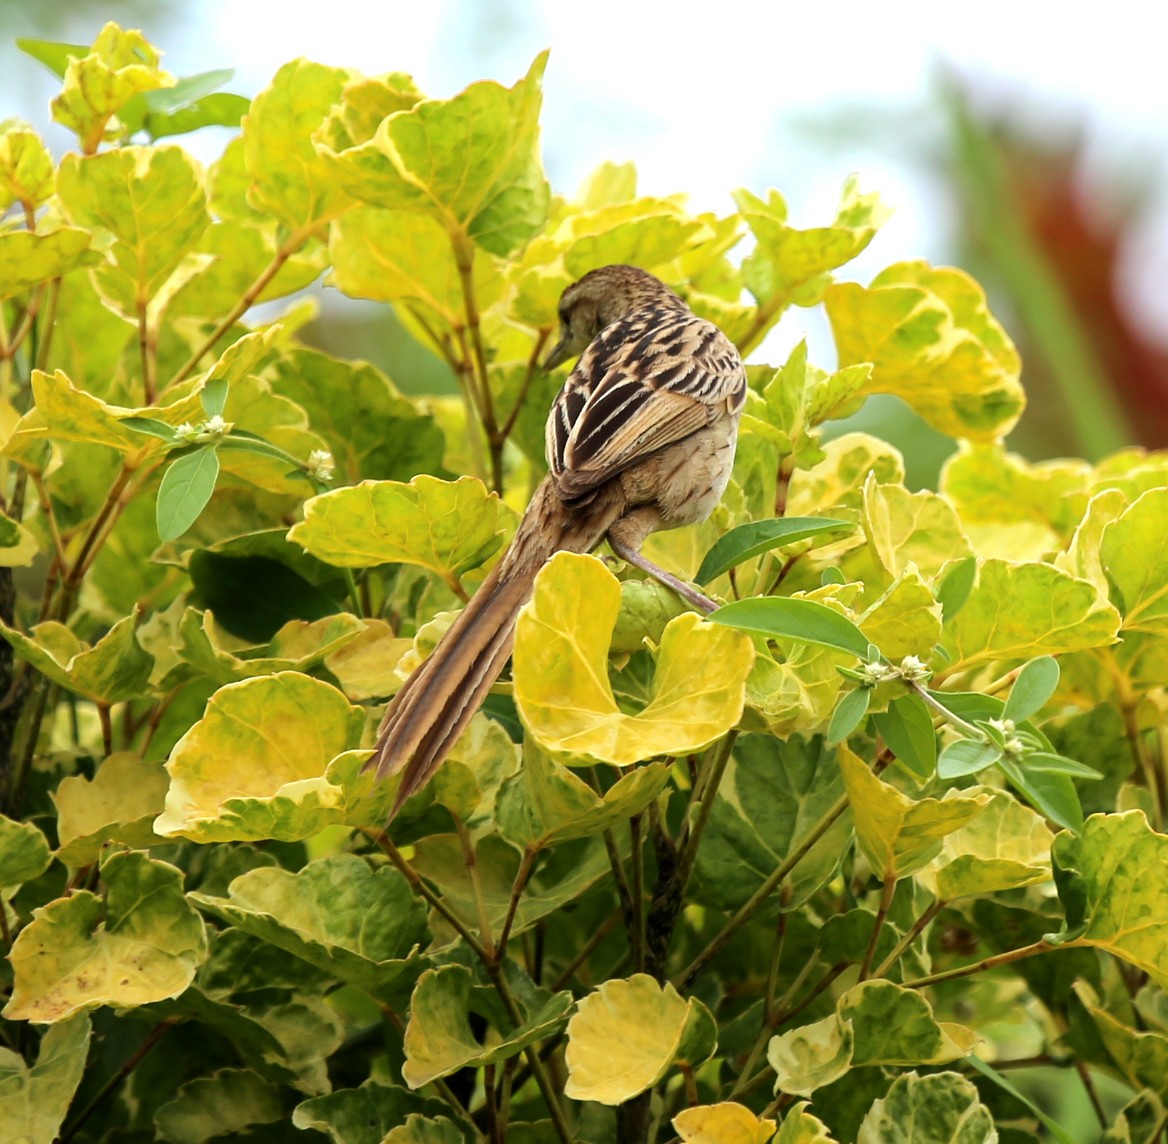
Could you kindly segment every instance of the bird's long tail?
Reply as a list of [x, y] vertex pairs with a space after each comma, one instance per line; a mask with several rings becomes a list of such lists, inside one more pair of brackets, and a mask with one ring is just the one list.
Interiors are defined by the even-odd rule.
[[382, 722], [375, 751], [364, 769], [376, 769], [378, 779], [404, 772], [390, 816], [394, 816], [406, 800], [424, 786], [446, 756], [502, 670], [511, 651], [518, 612], [531, 595], [536, 574], [557, 550], [587, 552], [596, 546], [625, 509], [619, 487], [603, 488], [588, 506], [564, 507], [549, 476], [539, 487], [508, 550], [443, 637], [430, 657], [414, 671], [390, 703]]

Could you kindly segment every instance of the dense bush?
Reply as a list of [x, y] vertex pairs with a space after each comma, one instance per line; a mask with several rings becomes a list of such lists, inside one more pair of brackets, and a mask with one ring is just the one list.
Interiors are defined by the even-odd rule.
[[[1024, 409], [1017, 355], [977, 285], [962, 271], [901, 262], [865, 285], [835, 277], [873, 238], [884, 211], [851, 181], [827, 226], [796, 229], [779, 194], [736, 193], [731, 215], [691, 214], [681, 197], [639, 198], [631, 166], [603, 166], [571, 200], [550, 194], [537, 147], [543, 57], [511, 88], [483, 81], [449, 100], [427, 100], [402, 73], [373, 78], [300, 60], [247, 105], [216, 73], [174, 81], [141, 35], [109, 25], [91, 48], [25, 44], [64, 77], [52, 116], [76, 132], [80, 149], [56, 164], [26, 124], [0, 124], [0, 608], [4, 615], [0, 909], [4, 949], [0, 1117], [5, 1140], [331, 1139], [339, 1144], [652, 1140], [712, 1141], [1031, 1140], [1045, 1115], [1001, 1073], [1008, 1064], [1062, 1064], [1077, 1072], [1116, 1141], [1150, 1141], [1164, 1129], [1168, 1091], [1168, 894], [1164, 712], [1168, 665], [1168, 457], [1142, 453], [1031, 465], [1000, 444]], [[560, 378], [540, 372], [562, 288], [585, 271], [615, 261], [652, 269], [749, 354], [789, 306], [824, 306], [839, 350], [834, 373], [811, 364], [802, 345], [779, 367], [755, 363], [733, 482], [710, 523], [652, 538], [648, 554], [728, 602], [707, 622], [614, 562], [561, 553], [544, 569], [518, 632], [513, 668], [428, 788], [383, 832], [391, 794], [360, 773], [383, 700], [427, 651], [499, 553], [543, 468], [542, 422]], [[384, 302], [457, 378], [457, 397], [409, 398], [370, 364], [333, 359], [296, 341], [313, 303], [244, 325], [255, 304], [294, 295], [320, 277], [342, 294]], [[864, 433], [824, 433], [873, 393], [895, 394], [959, 444], [935, 491], [909, 492], [898, 450]], [[207, 171], [165, 137], [242, 118], [242, 129]], [[1093, 1137], [1091, 1123], [1046, 1125], [1058, 1139]]]

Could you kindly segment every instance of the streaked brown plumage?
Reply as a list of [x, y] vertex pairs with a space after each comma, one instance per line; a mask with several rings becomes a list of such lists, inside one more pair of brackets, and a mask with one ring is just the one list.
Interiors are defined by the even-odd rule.
[[555, 401], [547, 420], [546, 449], [550, 472], [538, 488], [510, 546], [426, 662], [419, 666], [392, 700], [381, 726], [375, 753], [366, 765], [383, 778], [404, 771], [392, 813], [428, 781], [484, 698], [510, 655], [518, 611], [530, 596], [536, 573], [556, 551], [588, 552], [607, 537], [616, 555], [662, 580], [700, 610], [709, 611], [714, 603], [641, 556], [639, 548], [649, 533], [706, 519], [717, 504], [729, 479], [746, 387], [745, 371], [737, 351], [716, 326], [696, 316], [677, 295], [645, 270], [617, 265], [592, 271], [564, 291], [559, 308], [563, 336], [544, 364], [549, 369], [584, 351]]

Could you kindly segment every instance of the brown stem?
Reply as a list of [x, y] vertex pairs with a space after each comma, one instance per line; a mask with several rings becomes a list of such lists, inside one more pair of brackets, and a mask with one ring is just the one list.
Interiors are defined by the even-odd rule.
[[888, 873], [884, 878], [881, 895], [870, 938], [861, 967], [858, 981], [863, 982], [868, 978], [877, 943], [885, 922], [895, 892], [896, 878], [894, 874]]
[[525, 402], [528, 392], [536, 374], [539, 370], [539, 360], [542, 350], [551, 331], [547, 329], [542, 329], [537, 332], [537, 337], [527, 364], [527, 368], [514, 405], [500, 430], [500, 437], [505, 440], [509, 437]]
[[155, 365], [148, 325], [147, 305], [145, 299], [139, 299], [137, 304], [138, 316], [138, 339], [145, 405], [153, 405], [156, 398], [156, 388]]
[[875, 976], [882, 978], [899, 959], [947, 903], [941, 899], [937, 899], [922, 913], [913, 926], [878, 967], [875, 972]]
[[[1000, 954], [991, 956], [969, 965], [937, 973], [903, 983], [904, 988], [919, 988], [945, 981], [953, 980], [972, 975], [1029, 957], [1051, 951], [1056, 947], [1044, 940], [1040, 940], [1034, 944]], [[1073, 948], [1076, 943], [1068, 942], [1059, 947], [1063, 949]]]
[[30, 298], [29, 303], [11, 336], [0, 347], [0, 358], [13, 358], [23, 342], [32, 329], [44, 295], [46, 291], [44, 285], [36, 289]]
[[742, 907], [737, 911], [705, 948], [673, 982], [679, 990], [686, 988], [722, 949], [730, 939], [757, 911], [789, 875], [794, 868], [845, 811], [848, 805], [847, 796], [841, 796], [797, 846]]
[[572, 960], [559, 975], [550, 987], [552, 992], [557, 992], [567, 985], [604, 939], [616, 928], [623, 916], [622, 911], [616, 911], [589, 937]]
[[289, 259], [306, 243], [314, 228], [306, 228], [295, 232], [279, 247], [268, 266], [259, 274], [238, 301], [204, 341], [191, 355], [169, 382], [167, 388], [175, 385], [184, 380], [195, 371], [204, 355], [211, 351], [223, 335], [228, 332], [238, 319], [254, 305], [262, 292]]
[[442, 898], [431, 890], [384, 832], [367, 829], [366, 833], [406, 878], [412, 889], [421, 897], [452, 926], [485, 965], [491, 960], [486, 950], [466, 924], [445, 902]]
[[644, 895], [644, 879], [642, 818], [639, 814], [630, 817], [629, 824], [631, 843], [630, 861], [632, 874], [630, 883], [631, 913], [631, 952], [635, 971], [640, 973], [646, 970], [646, 927]]
[[41, 322], [41, 326], [44, 331], [37, 349], [36, 359], [34, 365], [36, 369], [44, 370], [47, 364], [55, 327], [58, 304], [62, 281], [62, 278], [55, 278], [48, 286], [48, 304]]
[[496, 948], [496, 959], [501, 960], [504, 955], [513, 925], [519, 902], [530, 875], [537, 851], [527, 848], [524, 853], [513, 883], [508, 909]]

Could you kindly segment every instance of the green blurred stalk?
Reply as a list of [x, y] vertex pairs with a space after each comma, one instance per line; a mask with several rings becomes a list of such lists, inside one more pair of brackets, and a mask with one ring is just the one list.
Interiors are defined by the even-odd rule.
[[978, 233], [1036, 348], [1046, 361], [1076, 440], [1076, 453], [1094, 461], [1131, 443], [1133, 438], [1093, 346], [1071, 304], [1067, 294], [1044, 253], [1027, 228], [1009, 182], [999, 147], [986, 129], [973, 115], [957, 79], [943, 75], [939, 84], [943, 103], [950, 117], [954, 161], [964, 200], [972, 211]]

